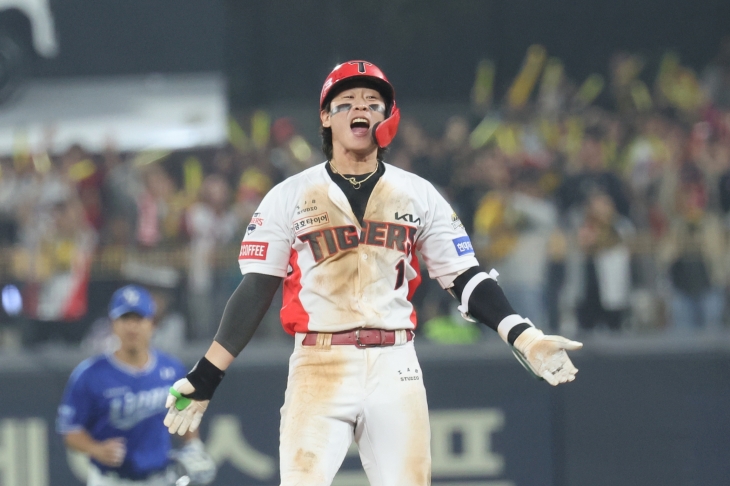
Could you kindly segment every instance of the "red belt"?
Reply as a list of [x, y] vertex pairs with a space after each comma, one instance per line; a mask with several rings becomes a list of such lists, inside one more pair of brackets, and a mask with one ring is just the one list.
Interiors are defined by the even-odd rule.
[[[391, 346], [395, 344], [396, 338], [396, 331], [392, 330], [374, 329], [357, 329], [355, 330], [332, 333], [331, 345], [354, 345], [359, 348], [382, 346]], [[318, 332], [308, 332], [302, 341], [302, 345], [309, 346], [316, 345]], [[414, 336], [413, 330], [406, 330], [407, 341], [411, 341]]]

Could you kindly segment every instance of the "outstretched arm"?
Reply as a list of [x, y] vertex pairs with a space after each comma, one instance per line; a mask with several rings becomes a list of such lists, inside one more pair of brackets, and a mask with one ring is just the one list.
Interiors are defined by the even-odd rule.
[[581, 343], [558, 336], [546, 336], [532, 324], [530, 320], [519, 315], [513, 309], [496, 280], [496, 274], [488, 273], [477, 267], [472, 267], [457, 277], [449, 290], [461, 303], [459, 309], [465, 317], [474, 319], [482, 322], [499, 333], [503, 340], [512, 346], [513, 351], [520, 362], [537, 377], [544, 379], [553, 386], [574, 380], [577, 370], [567, 355], [566, 350], [576, 350], [582, 347]]
[[225, 308], [218, 331], [210, 348], [206, 354], [206, 358], [224, 371], [233, 360], [249, 342], [268, 309], [275, 294], [282, 280], [280, 277], [253, 273], [245, 276], [230, 298]]
[[195, 431], [199, 425], [208, 404], [227, 369], [235, 358], [248, 343], [256, 330], [268, 308], [283, 278], [267, 275], [251, 273], [245, 276], [228, 301], [217, 333], [213, 342], [204, 356], [183, 379], [177, 381], [170, 390], [167, 400], [168, 413], [164, 421], [170, 432], [182, 435], [189, 431]]

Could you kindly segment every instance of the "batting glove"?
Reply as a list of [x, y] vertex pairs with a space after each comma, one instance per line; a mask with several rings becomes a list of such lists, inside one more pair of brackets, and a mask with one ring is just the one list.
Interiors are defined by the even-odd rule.
[[174, 383], [169, 392], [166, 403], [168, 410], [164, 423], [171, 434], [177, 433], [182, 436], [188, 431], [194, 432], [200, 424], [203, 415], [215, 390], [226, 374], [204, 357], [193, 367], [186, 377]]
[[170, 456], [179, 466], [183, 473], [193, 485], [207, 485], [213, 482], [216, 475], [217, 469], [215, 462], [205, 450], [202, 441], [196, 438], [189, 441], [180, 449], [171, 451]]
[[177, 433], [182, 436], [188, 431], [193, 432], [197, 429], [200, 424], [203, 415], [209, 403], [209, 400], [195, 400], [184, 396], [194, 394], [195, 389], [186, 377], [174, 383], [170, 390], [167, 398], [166, 405], [168, 412], [164, 420], [164, 425], [168, 427], [169, 432], [173, 434]]
[[515, 339], [513, 348], [517, 357], [528, 370], [538, 377], [542, 378], [550, 384], [554, 386], [574, 380], [577, 370], [567, 355], [566, 350], [578, 350], [584, 345], [579, 342], [570, 340], [560, 336], [546, 335], [541, 331], [533, 327], [528, 327]]

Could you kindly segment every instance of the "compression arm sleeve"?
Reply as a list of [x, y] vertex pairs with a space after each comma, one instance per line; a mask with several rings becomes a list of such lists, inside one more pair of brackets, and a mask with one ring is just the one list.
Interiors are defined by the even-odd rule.
[[214, 339], [218, 343], [234, 356], [237, 356], [250, 340], [264, 316], [282, 280], [280, 277], [254, 273], [246, 274], [227, 302], [217, 333]]
[[517, 315], [495, 279], [487, 276], [486, 272], [479, 267], [471, 267], [454, 280], [452, 290], [456, 298], [461, 302], [463, 293], [472, 291], [468, 298], [468, 314], [498, 332], [504, 340], [512, 344], [522, 331], [532, 326], [525, 321], [527, 320]]

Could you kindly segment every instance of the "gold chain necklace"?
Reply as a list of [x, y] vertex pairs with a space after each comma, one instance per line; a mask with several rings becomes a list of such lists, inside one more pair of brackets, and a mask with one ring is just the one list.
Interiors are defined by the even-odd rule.
[[360, 181], [357, 181], [355, 177], [347, 177], [339, 172], [334, 165], [331, 160], [329, 162], [333, 172], [339, 175], [346, 180], [352, 185], [354, 189], [358, 190], [364, 182], [371, 178], [377, 171], [379, 166], [379, 162], [380, 161], [376, 160], [376, 166], [375, 170], [370, 173], [367, 177]]

